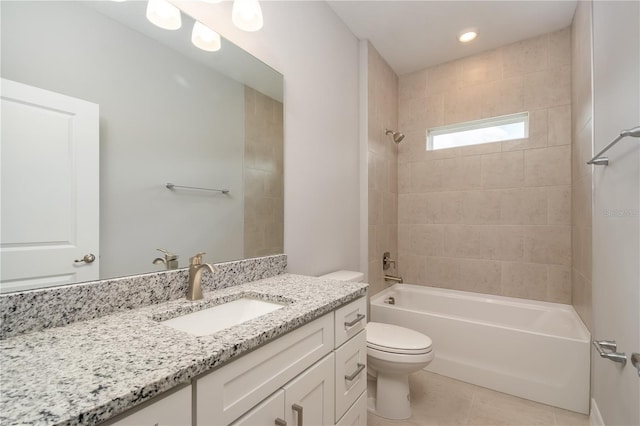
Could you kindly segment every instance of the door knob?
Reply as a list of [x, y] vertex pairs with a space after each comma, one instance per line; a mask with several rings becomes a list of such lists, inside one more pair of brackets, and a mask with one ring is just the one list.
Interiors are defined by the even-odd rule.
[[96, 257], [95, 256], [94, 254], [90, 253], [88, 254], [86, 254], [82, 259], [78, 259], [74, 260], [74, 263], [86, 263], [88, 264], [94, 262]]
[[632, 353], [631, 360], [633, 366], [636, 367], [638, 374], [639, 377], [640, 375], [640, 353]]

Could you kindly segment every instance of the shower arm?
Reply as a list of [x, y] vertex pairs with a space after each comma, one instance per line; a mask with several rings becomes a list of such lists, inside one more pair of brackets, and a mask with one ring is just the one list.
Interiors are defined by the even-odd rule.
[[592, 165], [608, 165], [609, 162], [608, 157], [601, 157], [602, 153], [603, 154], [616, 144], [622, 139], [628, 136], [633, 137], [640, 137], [640, 126], [638, 126], [633, 128], [626, 130], [621, 131], [618, 137], [617, 137], [604, 148], [593, 157], [587, 164]]

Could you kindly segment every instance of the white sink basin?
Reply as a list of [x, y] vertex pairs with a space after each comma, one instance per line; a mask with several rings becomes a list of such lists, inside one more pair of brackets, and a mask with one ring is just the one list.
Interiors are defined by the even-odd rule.
[[236, 300], [164, 321], [160, 322], [163, 324], [178, 330], [183, 331], [196, 336], [203, 336], [212, 334], [216, 332], [250, 320], [274, 311], [285, 306], [281, 303], [261, 300], [250, 298], [241, 298]]

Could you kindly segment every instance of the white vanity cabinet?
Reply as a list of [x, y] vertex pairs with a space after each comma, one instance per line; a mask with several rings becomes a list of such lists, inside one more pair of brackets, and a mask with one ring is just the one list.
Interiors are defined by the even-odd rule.
[[272, 425], [305, 426], [338, 424], [343, 425], [366, 425], [366, 298], [362, 297], [273, 341], [226, 365], [193, 381], [196, 391], [196, 424], [201, 425]]
[[267, 425], [285, 426], [366, 425], [366, 298], [362, 297], [338, 309], [292, 331], [221, 367], [192, 380], [191, 386], [153, 400], [133, 412], [126, 413], [110, 423], [118, 426], [139, 425], [225, 425], [244, 426]]
[[[250, 410], [322, 358], [333, 351], [333, 313], [329, 313], [275, 340], [220, 368], [193, 380], [192, 384], [196, 389], [196, 421], [198, 425], [228, 425]], [[268, 424], [274, 424], [275, 420]]]
[[187, 386], [175, 391], [169, 391], [127, 412], [120, 416], [110, 420], [106, 424], [113, 426], [180, 426], [191, 425], [192, 421], [192, 412], [191, 408], [192, 404], [192, 390], [191, 386]]
[[275, 340], [220, 368], [193, 380], [192, 384], [195, 390], [195, 413], [197, 425], [237, 425], [322, 426], [335, 424], [366, 425], [366, 298], [362, 297]]

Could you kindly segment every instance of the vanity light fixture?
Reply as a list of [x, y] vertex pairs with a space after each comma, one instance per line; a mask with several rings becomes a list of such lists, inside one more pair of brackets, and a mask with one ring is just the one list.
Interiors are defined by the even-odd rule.
[[219, 34], [203, 24], [199, 21], [195, 21], [193, 28], [191, 42], [197, 47], [201, 49], [206, 51], [213, 52], [220, 50], [221, 46], [221, 39]]
[[236, 27], [245, 31], [252, 32], [260, 30], [263, 26], [263, 17], [260, 5], [258, 0], [234, 0], [232, 11], [232, 21]]
[[147, 19], [155, 25], [161, 28], [169, 30], [175, 30], [181, 28], [181, 17], [180, 10], [175, 6], [171, 4], [166, 0], [148, 0], [146, 15]]
[[469, 29], [462, 31], [458, 36], [458, 40], [462, 43], [467, 43], [475, 39], [476, 39], [477, 35], [478, 35], [477, 30], [473, 29]]

